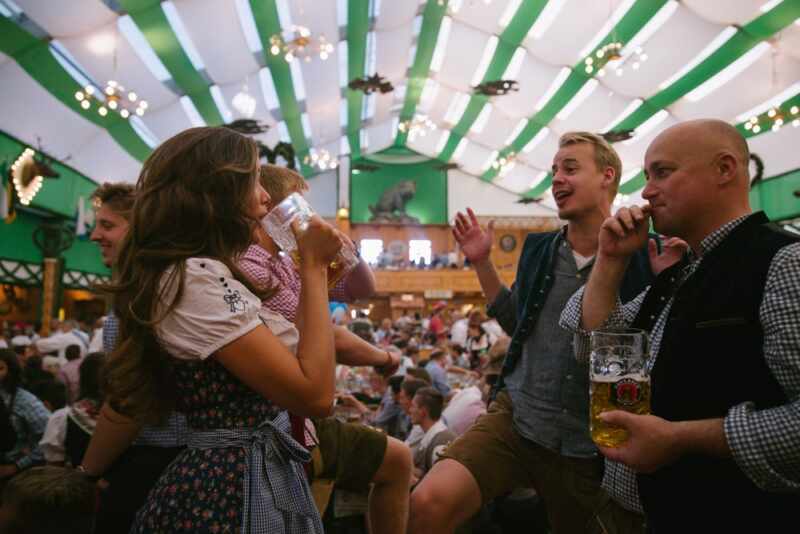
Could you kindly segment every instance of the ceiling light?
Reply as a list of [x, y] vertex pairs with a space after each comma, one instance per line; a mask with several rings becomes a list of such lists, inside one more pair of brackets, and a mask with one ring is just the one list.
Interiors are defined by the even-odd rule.
[[273, 34], [270, 38], [270, 53], [274, 56], [282, 55], [287, 62], [292, 63], [295, 59], [299, 59], [309, 63], [316, 54], [323, 62], [334, 52], [334, 47], [323, 34], [315, 38], [307, 27], [298, 25], [291, 25], [290, 30], [286, 32]]
[[424, 137], [429, 133], [436, 129], [436, 124], [425, 115], [419, 114], [410, 120], [405, 120], [398, 123], [398, 130], [403, 133], [407, 133], [409, 142], [413, 142], [418, 137]]
[[331, 155], [329, 151], [325, 149], [316, 149], [312, 148], [303, 160], [305, 164], [322, 171], [334, 169], [338, 166], [339, 163], [337, 158]]

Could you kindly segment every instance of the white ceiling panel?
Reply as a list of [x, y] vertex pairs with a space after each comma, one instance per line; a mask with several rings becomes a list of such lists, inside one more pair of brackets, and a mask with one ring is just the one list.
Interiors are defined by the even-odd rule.
[[141, 163], [132, 157], [120, 147], [118, 143], [106, 131], [102, 131], [96, 136], [83, 146], [75, 154], [71, 163], [77, 168], [100, 183], [107, 181], [114, 182], [119, 181], [133, 183], [137, 180], [141, 167]]
[[2, 122], [1, 129], [36, 148], [40, 139], [43, 150], [52, 156], [61, 160], [73, 155], [86, 142], [100, 132], [100, 128], [65, 106], [42, 87], [14, 62], [8, 62], [0, 66], [0, 80], [2, 80], [3, 97], [0, 101], [0, 115]]
[[[173, 0], [180, 17], [205, 66], [206, 71], [212, 80], [220, 85], [242, 80], [248, 76], [254, 76], [260, 66], [249, 49], [240, 24], [234, 1], [230, 0]], [[212, 34], [214, 39], [207, 39]]]
[[761, 7], [770, 4], [770, 0], [681, 0], [686, 7], [698, 15], [708, 20], [722, 25], [735, 24], [743, 25], [762, 14]]
[[470, 83], [481, 59], [485, 47], [489, 40], [489, 36], [480, 31], [454, 20], [450, 31], [450, 35], [445, 53], [446, 61], [442, 62], [442, 66], [437, 76], [439, 82], [464, 92], [472, 92]]
[[537, 60], [528, 54], [523, 62], [518, 78], [519, 86], [519, 91], [510, 93], [500, 98], [493, 99], [493, 103], [511, 117], [522, 118], [530, 117], [537, 111], [534, 106], [545, 93], [562, 68], [553, 66]]
[[59, 39], [81, 36], [116, 20], [117, 14], [110, 9], [100, 0], [71, 0], [67, 2], [63, 1], [41, 0], [15, 0], [15, 2], [24, 12], [50, 35]]

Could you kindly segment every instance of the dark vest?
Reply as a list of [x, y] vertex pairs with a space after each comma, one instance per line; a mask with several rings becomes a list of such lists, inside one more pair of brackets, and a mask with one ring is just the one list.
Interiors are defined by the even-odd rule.
[[[698, 268], [675, 293], [675, 283], [684, 262], [661, 273], [647, 295], [632, 326], [650, 331], [669, 298], [675, 294], [652, 375], [652, 413], [671, 422], [725, 417], [729, 409], [744, 402], [753, 402], [758, 410], [784, 405], [788, 400], [767, 366], [763, 350], [763, 333], [758, 313], [771, 260], [779, 250], [798, 239], [771, 225], [763, 213], [757, 213], [744, 220], [720, 244], [707, 254]], [[795, 521], [800, 507], [800, 496], [761, 491], [736, 465], [732, 458], [724, 459], [701, 455], [687, 455], [652, 474], [638, 476], [640, 494], [649, 522], [656, 532], [690, 532], [701, 523], [720, 528], [719, 532], [736, 532], [751, 520], [758, 520], [759, 525], [787, 526], [784, 521]]]

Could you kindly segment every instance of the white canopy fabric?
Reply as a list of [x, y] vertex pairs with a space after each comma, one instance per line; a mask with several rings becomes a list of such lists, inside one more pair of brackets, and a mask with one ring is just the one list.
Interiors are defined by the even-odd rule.
[[[634, 202], [643, 183], [640, 171], [647, 143], [662, 129], [683, 120], [712, 116], [739, 126], [754, 152], [764, 160], [766, 178], [800, 168], [800, 113], [800, 0], [382, 0], [75, 0], [0, 0], [0, 129], [63, 160], [97, 181], [135, 181], [142, 158], [158, 143], [192, 125], [221, 124], [241, 117], [231, 101], [244, 87], [257, 100], [255, 118], [271, 127], [258, 138], [271, 147], [281, 140], [292, 142], [301, 160], [311, 147], [343, 156], [373, 153], [397, 144], [460, 167], [450, 173], [451, 202], [459, 206], [472, 194], [484, 195], [477, 209], [484, 214], [502, 214], [521, 196], [541, 198], [540, 207], [551, 207], [548, 172], [560, 133], [571, 130], [634, 130], [633, 139], [615, 143], [624, 163], [621, 202]], [[73, 94], [89, 83], [101, 88], [112, 78], [151, 104], [143, 118], [127, 122], [115, 115], [99, 118], [96, 109], [82, 110]], [[270, 53], [270, 37], [295, 25], [308, 27], [315, 40], [322, 35], [335, 46], [329, 58], [289, 62]], [[351, 79], [377, 73], [393, 83], [394, 92], [365, 96], [346, 87]], [[475, 84], [500, 79], [518, 80], [519, 92], [487, 98], [473, 93]], [[424, 114], [436, 124], [434, 132], [412, 138], [398, 131], [398, 122]], [[313, 189], [335, 197], [337, 175], [317, 173], [303, 165]], [[621, 42], [623, 59], [605, 67], [606, 75], [597, 74], [605, 59], [596, 55], [608, 42]], [[784, 124], [773, 132], [769, 108], [778, 105]], [[509, 155], [514, 163], [498, 170], [491, 163]], [[759, 120], [759, 132], [743, 127], [754, 114]], [[514, 211], [540, 213], [530, 205], [514, 207]], [[593, 72], [586, 72], [586, 57], [592, 57]]]

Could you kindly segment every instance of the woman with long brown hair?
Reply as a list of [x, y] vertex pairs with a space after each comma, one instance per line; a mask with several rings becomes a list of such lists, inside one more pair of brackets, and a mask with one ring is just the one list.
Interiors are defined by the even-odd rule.
[[140, 422], [156, 422], [176, 408], [185, 414], [190, 427], [187, 446], [164, 472], [136, 517], [132, 532], [321, 532], [321, 524], [300, 465], [307, 460], [307, 451], [290, 438], [287, 410], [307, 416], [327, 415], [332, 405], [334, 390], [334, 348], [327, 306], [327, 266], [342, 245], [330, 227], [317, 218], [297, 237], [303, 282], [298, 321], [299, 338], [296, 358], [283, 342], [298, 341], [294, 325], [260, 311], [259, 294], [236, 267], [236, 259], [249, 246], [256, 224], [266, 213], [268, 196], [258, 182], [258, 149], [253, 141], [226, 128], [193, 128], [165, 141], [145, 162], [138, 182], [131, 227], [120, 252], [113, 287], [115, 315], [120, 319], [120, 340], [107, 368], [108, 398], [113, 409]]

